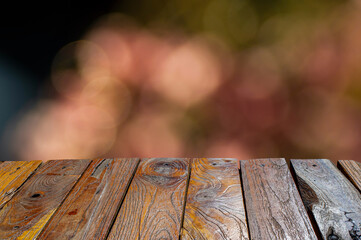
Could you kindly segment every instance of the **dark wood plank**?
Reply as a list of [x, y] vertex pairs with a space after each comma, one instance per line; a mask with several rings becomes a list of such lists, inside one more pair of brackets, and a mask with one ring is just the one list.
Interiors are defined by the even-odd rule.
[[116, 215], [138, 163], [139, 159], [99, 159], [93, 161], [64, 202], [55, 214], [38, 239], [85, 239], [83, 240], [93, 239], [98, 240], [105, 239]]
[[[8, 202], [4, 206], [0, 211], [0, 239], [35, 239], [44, 227], [48, 221], [77, 181], [81, 174], [86, 168], [91, 161], [86, 160], [72, 161], [49, 161], [44, 164], [40, 168], [20, 189], [18, 193]], [[67, 175], [72, 168], [71, 175]]]
[[28, 178], [38, 167], [43, 161], [8, 161], [0, 163], [0, 210], [4, 205], [4, 204], [10, 200], [14, 195], [18, 189]]
[[247, 213], [251, 239], [294, 239], [298, 239], [302, 240], [309, 239], [317, 239], [306, 211], [288, 168], [286, 161], [283, 159], [258, 159], [254, 160], [241, 161], [241, 169]]
[[351, 182], [355, 185], [357, 189], [361, 192], [361, 163], [351, 160], [339, 160], [338, 162], [338, 166], [341, 170]]
[[361, 239], [361, 234], [360, 230], [361, 224], [361, 195], [356, 189], [329, 160], [322, 159], [316, 160], [291, 160], [291, 164], [297, 177], [297, 181], [301, 194], [303, 200], [306, 206], [312, 213], [315, 220], [324, 239], [348, 239], [357, 240]]
[[208, 240], [209, 239], [249, 239], [242, 193], [238, 163], [240, 161], [233, 159], [209, 159], [204, 158], [200, 159], [194, 159], [191, 166], [191, 175], [188, 188], [187, 198], [181, 238], [186, 239]]
[[155, 158], [151, 159], [142, 159], [130, 186], [127, 194], [108, 239], [178, 239], [181, 226], [181, 221], [184, 204], [189, 167], [189, 159], [184, 159]]

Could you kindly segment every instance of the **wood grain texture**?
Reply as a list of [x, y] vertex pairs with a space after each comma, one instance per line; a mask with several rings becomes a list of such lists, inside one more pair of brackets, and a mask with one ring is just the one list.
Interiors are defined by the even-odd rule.
[[66, 160], [62, 161], [58, 161], [49, 161], [44, 164], [40, 168], [20, 189], [18, 193], [9, 201], [8, 201], [0, 211], [0, 239], [36, 239], [38, 235], [72, 188], [82, 173], [91, 161], [85, 160]]
[[235, 240], [244, 239], [249, 239], [244, 206], [238, 166], [238, 161], [234, 159], [204, 159], [193, 159], [191, 166], [191, 176], [189, 182], [181, 239], [203, 240], [214, 239], [230, 239]]
[[317, 239], [306, 211], [288, 168], [286, 161], [283, 159], [256, 159], [254, 160], [241, 161], [241, 169], [247, 213], [251, 239], [258, 239], [262, 240], [267, 239], [293, 239], [293, 240]]
[[351, 160], [339, 160], [338, 162], [338, 166], [348, 179], [355, 185], [357, 189], [361, 192], [361, 163]]
[[44, 174], [49, 175], [81, 175], [88, 166], [91, 161], [89, 160], [51, 160], [47, 162], [43, 166], [42, 164], [41, 168], [36, 171], [35, 174], [36, 175]]
[[115, 222], [109, 235], [108, 239], [129, 239], [133, 240], [137, 239], [141, 240], [154, 239], [178, 239], [181, 226], [181, 220], [183, 211], [189, 167], [189, 159], [152, 158], [154, 159], [142, 159], [129, 188], [128, 192]]
[[98, 240], [105, 239], [116, 215], [138, 163], [139, 159], [99, 159], [93, 161], [54, 216], [41, 234], [38, 239], [85, 239], [83, 240], [93, 239]]
[[28, 178], [38, 167], [43, 161], [9, 161], [7, 162], [1, 162], [0, 165], [0, 210], [4, 205], [4, 204], [12, 198], [19, 188]]
[[320, 230], [323, 239], [344, 239], [361, 240], [361, 195], [356, 189], [329, 160], [323, 159], [316, 160], [291, 160], [291, 164], [297, 177], [297, 181], [301, 194], [303, 200], [307, 208], [311, 211], [316, 222]]

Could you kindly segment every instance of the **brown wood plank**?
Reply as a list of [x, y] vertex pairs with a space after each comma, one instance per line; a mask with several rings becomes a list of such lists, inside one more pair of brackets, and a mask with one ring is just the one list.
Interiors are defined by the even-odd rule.
[[317, 239], [306, 211], [295, 185], [285, 160], [283, 159], [256, 159], [254, 160], [241, 161], [241, 169], [244, 192], [246, 203], [246, 207], [251, 239], [294, 239]]
[[14, 195], [18, 189], [28, 178], [38, 167], [43, 161], [8, 161], [0, 163], [0, 210], [4, 205], [4, 204], [10, 200]]
[[99, 159], [93, 161], [64, 202], [55, 214], [38, 239], [93, 239], [98, 240], [105, 239], [116, 215], [138, 163], [139, 159]]
[[91, 161], [89, 160], [50, 160], [35, 172], [35, 174], [42, 174], [53, 175], [51, 174], [58, 175], [81, 175], [87, 167]]
[[181, 239], [195, 239], [199, 240], [216, 239], [249, 239], [242, 193], [238, 163], [240, 161], [233, 159], [209, 159], [204, 158], [200, 159], [194, 159], [191, 165], [191, 174], [188, 189]]
[[107, 239], [139, 239], [143, 240], [152, 239], [178, 239], [181, 226], [181, 220], [183, 211], [189, 168], [190, 159], [151, 158], [153, 159], [142, 159], [134, 177], [116, 220]]
[[49, 161], [44, 164], [40, 168], [20, 189], [18, 193], [9, 201], [8, 201], [0, 211], [0, 239], [35, 239], [64, 199], [90, 162], [89, 160], [59, 160], [55, 161]]
[[361, 192], [361, 163], [351, 160], [339, 160], [338, 162], [338, 166], [341, 170], [351, 182], [355, 185], [357, 189]]
[[328, 159], [318, 159], [316, 160], [291, 160], [291, 164], [297, 177], [297, 181], [301, 194], [303, 200], [307, 208], [311, 211], [314, 218], [324, 239], [361, 239], [361, 195], [356, 189]]

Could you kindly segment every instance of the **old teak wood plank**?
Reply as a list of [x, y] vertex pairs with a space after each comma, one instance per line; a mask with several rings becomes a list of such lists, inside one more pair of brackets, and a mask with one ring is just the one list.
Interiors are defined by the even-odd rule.
[[203, 158], [201, 159], [194, 159], [191, 166], [191, 175], [188, 188], [187, 198], [181, 239], [203, 240], [214, 239], [224, 239], [241, 240], [249, 239], [244, 206], [238, 165], [238, 161], [234, 159], [209, 159]]
[[179, 159], [153, 158], [151, 159], [142, 159], [129, 188], [126, 196], [116, 220], [112, 228], [108, 239], [139, 239], [143, 240], [152, 239], [178, 239], [180, 231], [182, 214], [183, 210], [189, 169], [189, 159]]
[[251, 239], [257, 239], [261, 240], [268, 239], [292, 239], [296, 240], [317, 239], [306, 211], [295, 185], [285, 160], [283, 159], [256, 159], [254, 160], [241, 161], [241, 169], [247, 213]]
[[18, 193], [9, 201], [8, 201], [0, 211], [0, 239], [36, 239], [38, 235], [66, 196], [90, 162], [87, 160], [57, 160], [55, 161], [49, 161], [42, 165], [38, 171], [21, 187]]
[[9, 161], [5, 162], [0, 162], [0, 210], [4, 205], [4, 204], [10, 200], [19, 188], [37, 168], [41, 163], [43, 161]]
[[90, 239], [99, 240], [105, 239], [125, 194], [129, 183], [140, 159], [98, 159], [93, 161], [71, 192], [39, 237], [39, 239], [82, 239], [86, 240]]

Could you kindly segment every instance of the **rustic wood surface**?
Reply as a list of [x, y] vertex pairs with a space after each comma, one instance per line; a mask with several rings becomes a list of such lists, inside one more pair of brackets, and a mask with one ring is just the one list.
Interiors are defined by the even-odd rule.
[[201, 159], [194, 159], [191, 166], [191, 175], [189, 183], [182, 233], [182, 239], [208, 240], [209, 239], [249, 239], [244, 206], [238, 166], [238, 161], [234, 159], [209, 159], [203, 158]]
[[58, 160], [56, 161], [49, 161], [42, 165], [38, 171], [20, 188], [18, 193], [9, 201], [8, 201], [0, 211], [0, 239], [35, 239], [49, 220], [88, 165], [90, 161], [86, 160]]
[[312, 212], [313, 216], [317, 223], [323, 239], [348, 239], [357, 240], [361, 239], [361, 195], [356, 189], [329, 160], [322, 159], [316, 160], [291, 160], [291, 164], [295, 171], [297, 177], [297, 181], [304, 202], [307, 208]]
[[189, 172], [189, 159], [176, 159], [157, 158], [153, 159], [142, 159], [129, 188], [128, 192], [115, 222], [112, 228], [108, 239], [139, 239], [143, 240], [152, 239], [178, 239], [179, 237], [187, 183]]
[[88, 166], [91, 161], [89, 160], [50, 160], [41, 166], [35, 173], [35, 175], [45, 174], [48, 175], [81, 175]]
[[140, 159], [99, 159], [93, 161], [71, 192], [39, 237], [39, 239], [91, 239], [100, 240], [106, 238], [110, 227], [116, 215], [138, 163]]
[[305, 209], [307, 209], [319, 237], [328, 240], [344, 239], [361, 240], [361, 220], [360, 163], [348, 160], [339, 160], [338, 165], [344, 175], [329, 160], [290, 160], [302, 197], [302, 201], [284, 159], [263, 159], [239, 161], [232, 159], [182, 159], [154, 158], [149, 159], [113, 159], [81, 160], [63, 160], [49, 161], [43, 164], [39, 161], [19, 162], [0, 162], [0, 239], [139, 239], [263, 239], [317, 239]]
[[18, 189], [27, 179], [37, 168], [43, 161], [8, 161], [6, 162], [0, 162], [0, 210], [4, 205], [4, 204], [10, 200], [14, 195]]
[[317, 239], [312, 227], [306, 211], [288, 168], [286, 161], [283, 159], [257, 159], [253, 160], [241, 161], [241, 169], [247, 213], [251, 239], [258, 239], [262, 240], [267, 239], [298, 239], [302, 240], [309, 239]]
[[361, 163], [351, 160], [339, 160], [338, 162], [338, 166], [341, 170], [346, 176], [357, 188], [361, 193]]

